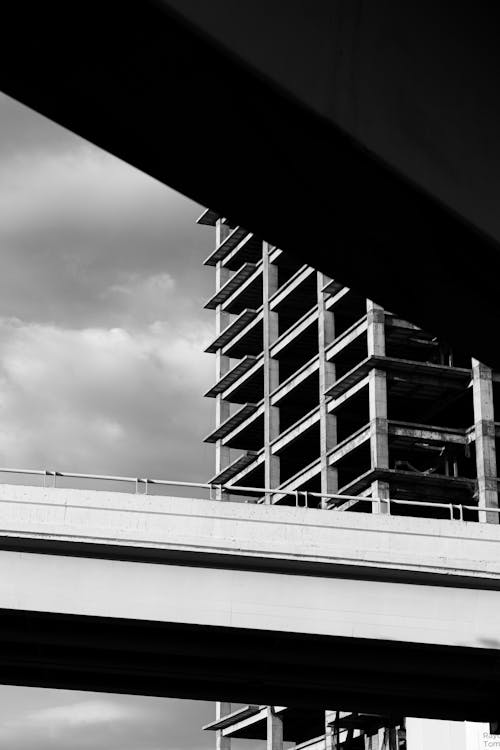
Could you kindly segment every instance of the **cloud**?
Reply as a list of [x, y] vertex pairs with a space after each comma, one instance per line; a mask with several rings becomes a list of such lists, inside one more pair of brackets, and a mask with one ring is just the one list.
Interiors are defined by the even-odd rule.
[[56, 468], [93, 473], [133, 474], [203, 480], [212, 474], [212, 449], [201, 442], [211, 425], [212, 404], [201, 397], [213, 379], [213, 363], [202, 351], [213, 330], [212, 314], [203, 312], [203, 302], [211, 293], [211, 274], [201, 265], [213, 240], [210, 232], [194, 225], [200, 207], [137, 170], [54, 125], [7, 98], [0, 96], [0, 114], [5, 114], [6, 127], [0, 138], [0, 246], [2, 254], [0, 281], [0, 464]]
[[29, 714], [25, 719], [26, 723], [36, 727], [72, 727], [85, 726], [89, 724], [103, 724], [121, 721], [125, 722], [134, 720], [142, 715], [137, 706], [134, 710], [108, 700], [98, 700], [94, 699], [66, 706], [58, 706], [42, 709]]
[[[213, 379], [213, 361], [202, 350], [213, 329], [212, 314], [202, 312], [203, 301], [212, 293], [213, 273], [201, 265], [214, 243], [211, 231], [193, 224], [201, 208], [165, 186], [94, 147], [0, 93], [0, 249], [3, 263], [0, 278], [0, 464], [95, 473], [205, 480], [213, 473], [213, 450], [201, 442], [211, 424], [213, 404], [201, 396]], [[205, 750], [213, 747], [214, 738], [198, 729], [213, 717], [212, 705], [132, 696], [95, 696], [68, 692], [0, 686], [0, 746], [15, 750], [160, 750]]]
[[64, 692], [59, 692], [54, 704], [40, 709], [26, 710], [14, 717], [0, 722], [0, 746], [15, 750], [64, 750], [70, 747], [74, 750], [84, 750], [88, 748], [112, 750], [154, 750], [158, 748], [206, 750], [212, 746], [213, 738], [202, 733], [201, 727], [211, 712], [209, 704], [124, 696], [86, 696], [79, 700], [66, 701]]
[[76, 143], [83, 143], [84, 141], [74, 134], [49, 120], [4, 94], [0, 92], [0, 120], [2, 124], [0, 142], [0, 157], [14, 153], [27, 153], [35, 151], [58, 151], [72, 146]]
[[132, 279], [160, 277], [166, 274], [176, 279], [185, 299], [199, 309], [211, 286], [211, 274], [203, 268], [202, 261], [209, 251], [213, 237], [194, 223], [200, 207], [144, 174], [115, 158], [89, 145], [77, 141], [71, 149], [55, 153], [40, 152], [16, 153], [1, 159], [0, 182], [0, 246], [2, 250], [2, 274], [0, 278], [0, 315], [12, 315], [31, 320], [77, 324], [108, 323], [116, 313], [106, 289], [125, 284]]
[[27, 324], [17, 319], [0, 319], [0, 452], [2, 463], [21, 467], [52, 468], [63, 470], [199, 480], [211, 472], [211, 451], [201, 443], [210, 421], [211, 403], [205, 403], [202, 394], [213, 378], [211, 358], [202, 352], [210, 330], [200, 322], [196, 327], [187, 326], [183, 329], [166, 321], [158, 321], [133, 331], [122, 328], [97, 328], [73, 329], [41, 324]]

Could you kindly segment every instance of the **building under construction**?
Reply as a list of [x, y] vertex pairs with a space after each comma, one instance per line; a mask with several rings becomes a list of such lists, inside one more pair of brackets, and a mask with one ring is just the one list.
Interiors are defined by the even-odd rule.
[[[216, 407], [215, 429], [205, 439], [215, 445], [216, 465], [212, 482], [221, 498], [244, 498], [259, 502], [302, 505], [317, 508], [498, 523], [498, 486], [495, 450], [500, 428], [494, 421], [494, 399], [500, 397], [500, 375], [435, 337], [289, 255], [208, 209], [197, 222], [215, 227], [215, 247], [204, 263], [215, 268], [215, 293], [206, 304], [216, 315], [216, 334], [207, 351], [216, 355], [216, 379], [207, 396], [214, 398]], [[404, 748], [405, 744], [405, 717], [352, 713], [347, 706], [318, 707], [317, 711], [275, 706], [244, 706], [232, 711], [229, 703], [217, 705], [217, 720], [207, 727], [216, 732], [218, 750], [228, 750], [231, 738], [267, 739], [269, 750], [279, 750], [284, 741], [309, 750]]]

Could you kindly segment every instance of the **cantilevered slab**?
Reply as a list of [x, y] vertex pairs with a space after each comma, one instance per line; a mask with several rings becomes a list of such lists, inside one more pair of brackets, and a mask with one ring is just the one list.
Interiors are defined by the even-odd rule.
[[217, 337], [204, 351], [208, 353], [214, 353], [228, 343], [241, 331], [248, 325], [248, 323], [256, 317], [258, 311], [248, 308], [241, 311], [241, 312]]
[[197, 218], [197, 223], [201, 225], [215, 226], [219, 218], [221, 218], [219, 214], [211, 209], [207, 209]]
[[253, 367], [257, 361], [257, 358], [249, 355], [240, 361], [230, 370], [211, 388], [204, 394], [207, 397], [214, 397], [219, 393], [223, 392], [237, 381], [239, 380], [239, 378]]
[[227, 419], [204, 439], [204, 442], [214, 443], [223, 438], [231, 432], [249, 416], [255, 412], [257, 408], [257, 404], [246, 403]]
[[322, 291], [329, 294], [334, 295], [342, 289], [344, 285], [341, 283], [333, 279], [332, 279], [326, 283], [323, 288]]
[[438, 382], [447, 383], [456, 388], [466, 385], [471, 376], [469, 368], [449, 367], [431, 363], [374, 355], [366, 358], [335, 382], [327, 391], [327, 395], [336, 399], [364, 378], [373, 367], [392, 373], [411, 376], [411, 383], [417, 388], [421, 385], [419, 377], [428, 384], [434, 381]]
[[476, 486], [475, 480], [462, 477], [448, 476], [436, 473], [416, 472], [376, 467], [359, 476], [348, 484], [339, 489], [339, 494], [352, 495], [360, 495], [367, 490], [372, 482], [378, 480], [391, 482], [391, 487], [395, 485], [406, 487], [414, 498], [418, 497], [419, 486], [426, 500], [432, 502], [453, 501], [458, 504], [474, 505], [473, 493]]
[[202, 727], [203, 730], [214, 731], [219, 731], [228, 727], [235, 723], [256, 715], [261, 711], [261, 705], [249, 705], [243, 707], [223, 716], [223, 717], [207, 724]]
[[256, 457], [257, 453], [253, 451], [247, 451], [237, 458], [230, 464], [213, 477], [210, 481], [210, 484], [225, 484], [236, 476], [241, 471], [253, 463]]
[[[217, 730], [222, 731], [223, 736], [241, 739], [265, 740], [267, 736], [267, 706], [249, 706], [236, 712], [232, 716], [232, 721], [228, 721], [228, 716], [202, 727], [206, 730]], [[325, 710], [320, 706], [316, 709], [293, 708], [274, 706], [274, 712], [281, 716], [283, 723], [283, 741], [298, 743], [319, 733], [325, 726]]]
[[235, 272], [221, 288], [218, 292], [209, 299], [205, 306], [208, 309], [214, 309], [221, 304], [247, 279], [253, 274], [258, 264], [244, 263], [239, 270]]
[[224, 259], [239, 244], [241, 240], [249, 234], [247, 230], [237, 225], [215, 249], [205, 261], [204, 260], [205, 265], [215, 266], [220, 261]]

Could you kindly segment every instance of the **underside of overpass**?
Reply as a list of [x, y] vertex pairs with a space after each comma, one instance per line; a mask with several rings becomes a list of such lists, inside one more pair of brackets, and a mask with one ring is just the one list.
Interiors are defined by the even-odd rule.
[[143, 0], [11, 2], [3, 4], [1, 15], [5, 36], [0, 52], [0, 89], [163, 182], [221, 213], [387, 308], [468, 351], [492, 367], [500, 367], [500, 355], [489, 331], [500, 324], [496, 282], [500, 265], [498, 138], [500, 119], [497, 92], [500, 64], [497, 40], [499, 6], [491, 1], [425, 2], [316, 0], [313, 14], [303, 0], [273, 0], [261, 6], [251, 1]]
[[485, 648], [474, 654], [470, 649], [434, 647], [371, 641], [217, 627], [160, 624], [152, 622], [5, 610], [0, 611], [0, 623], [2, 684], [6, 684], [147, 695], [271, 705], [279, 704], [315, 709], [319, 706], [338, 705], [362, 712], [379, 713], [387, 716], [408, 715], [463, 720], [488, 721], [497, 714], [500, 661], [499, 650]]

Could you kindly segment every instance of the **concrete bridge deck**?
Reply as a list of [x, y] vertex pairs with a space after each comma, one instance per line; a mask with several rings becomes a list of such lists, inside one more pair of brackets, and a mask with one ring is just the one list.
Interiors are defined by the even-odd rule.
[[323, 705], [487, 721], [496, 714], [500, 678], [500, 527], [496, 525], [397, 517], [109, 492], [0, 485], [0, 673], [4, 682], [287, 705]]

